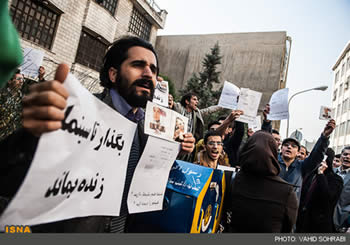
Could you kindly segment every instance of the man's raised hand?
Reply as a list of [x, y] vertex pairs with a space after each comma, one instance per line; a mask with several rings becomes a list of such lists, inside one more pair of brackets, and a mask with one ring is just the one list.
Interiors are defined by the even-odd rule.
[[65, 64], [60, 64], [57, 69], [55, 75], [55, 79], [51, 81], [47, 81], [31, 86], [29, 94], [22, 99], [23, 109], [22, 113], [23, 119], [22, 123], [24, 128], [34, 135], [38, 137], [43, 133], [53, 131], [58, 129], [62, 126], [61, 122], [64, 118], [64, 113], [63, 111], [66, 106], [66, 102], [68, 97], [68, 91], [64, 88], [63, 83], [69, 72], [69, 67]]

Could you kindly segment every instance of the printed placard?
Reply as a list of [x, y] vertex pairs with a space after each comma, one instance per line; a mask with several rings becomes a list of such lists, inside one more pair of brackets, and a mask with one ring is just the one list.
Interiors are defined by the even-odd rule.
[[168, 104], [168, 99], [169, 91], [168, 82], [166, 81], [157, 81], [153, 97], [153, 102], [162, 106], [166, 107], [170, 106]]
[[227, 81], [225, 81], [224, 84], [219, 101], [218, 105], [224, 108], [236, 110], [238, 102], [240, 93], [240, 89], [235, 85]]
[[150, 135], [172, 141], [183, 141], [183, 134], [187, 133], [188, 123], [188, 118], [174, 111], [161, 106], [149, 101], [148, 101], [146, 106], [145, 121], [145, 133]]
[[321, 106], [320, 111], [319, 119], [323, 120], [327, 120], [334, 119], [334, 109], [330, 108], [331, 107]]
[[21, 73], [26, 77], [28, 77], [34, 79], [38, 77], [39, 73], [39, 68], [42, 64], [44, 56], [44, 52], [43, 51], [27, 47], [29, 48], [23, 48], [23, 62], [20, 67]]
[[289, 118], [288, 103], [288, 94], [289, 90], [288, 88], [284, 88], [277, 91], [273, 93], [270, 99], [269, 103], [270, 107], [270, 111], [267, 115], [267, 119], [270, 120], [280, 120], [287, 119]]

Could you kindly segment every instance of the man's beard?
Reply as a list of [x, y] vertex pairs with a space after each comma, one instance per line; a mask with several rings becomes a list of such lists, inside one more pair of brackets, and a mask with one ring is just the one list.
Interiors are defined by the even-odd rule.
[[[140, 107], [145, 108], [147, 103], [147, 101], [151, 101], [153, 97], [154, 91], [154, 85], [152, 81], [153, 80], [145, 79], [139, 79], [134, 81], [130, 87], [128, 87], [128, 82], [121, 76], [117, 79], [116, 84], [116, 88], [119, 93], [126, 101], [131, 107]], [[143, 85], [146, 84], [149, 86], [150, 93], [145, 92], [147, 91], [142, 91], [142, 95], [137, 95], [136, 90], [137, 85]]]

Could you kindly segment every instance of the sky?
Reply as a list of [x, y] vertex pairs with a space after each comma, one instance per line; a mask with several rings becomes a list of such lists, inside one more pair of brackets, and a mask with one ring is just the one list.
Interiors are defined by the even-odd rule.
[[[310, 141], [317, 140], [328, 121], [319, 120], [320, 106], [331, 106], [332, 92], [332, 87], [334, 76], [332, 68], [350, 39], [350, 0], [246, 0], [242, 1], [234, 0], [155, 0], [161, 9], [165, 9], [168, 13], [164, 29], [158, 31], [158, 35], [175, 35], [198, 34], [229, 33], [252, 32], [285, 31], [292, 38], [291, 54], [286, 85], [289, 89], [289, 97], [298, 92], [307, 89], [325, 85], [329, 88], [325, 91], [314, 91], [306, 92], [296, 96], [291, 100], [289, 108], [290, 115], [289, 124], [289, 134], [298, 129], [303, 133], [303, 139]], [[287, 120], [282, 120], [280, 130], [282, 138], [286, 137]]]

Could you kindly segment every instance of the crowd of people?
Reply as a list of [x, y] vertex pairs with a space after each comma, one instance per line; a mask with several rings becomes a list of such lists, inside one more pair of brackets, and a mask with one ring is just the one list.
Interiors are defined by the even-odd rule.
[[[181, 141], [181, 149], [177, 159], [215, 169], [220, 165], [231, 167], [236, 171], [235, 177], [227, 188], [220, 232], [266, 232], [270, 233], [291, 232], [321, 232], [325, 233], [346, 232], [350, 225], [350, 147], [345, 147], [339, 155], [335, 155], [333, 150], [329, 147], [329, 138], [333, 131], [336, 123], [333, 119], [328, 121], [317, 142], [310, 152], [295, 138], [289, 137], [282, 140], [278, 131], [272, 128], [272, 122], [267, 119], [270, 109], [269, 104], [264, 107], [262, 129], [254, 132], [243, 123], [236, 120], [245, 112], [240, 110], [232, 110], [228, 115], [207, 123], [206, 131], [203, 116], [224, 109], [215, 105], [208, 108], [198, 108], [199, 97], [191, 91], [178, 102], [169, 94], [169, 108], [188, 118], [188, 130]], [[76, 218], [32, 226], [33, 232], [127, 232], [132, 230], [133, 216], [128, 213], [127, 198], [133, 174], [149, 137], [144, 132], [145, 105], [152, 98], [159, 75], [160, 66], [156, 52], [151, 44], [137, 37], [123, 37], [112, 44], [105, 54], [100, 74], [100, 84], [105, 90], [95, 96], [124, 117], [136, 123], [137, 128], [130, 151], [120, 214], [114, 217], [94, 216]], [[32, 85], [24, 98], [21, 89], [24, 80], [19, 70], [1, 93], [0, 156], [2, 160], [0, 167], [0, 214], [15, 194], [27, 173], [37, 147], [41, 134], [61, 129], [64, 112], [69, 94], [63, 84], [69, 70], [68, 65], [59, 65], [54, 80], [46, 80], [44, 67], [40, 68], [39, 82]], [[13, 107], [8, 107], [6, 103], [11, 103]]]

